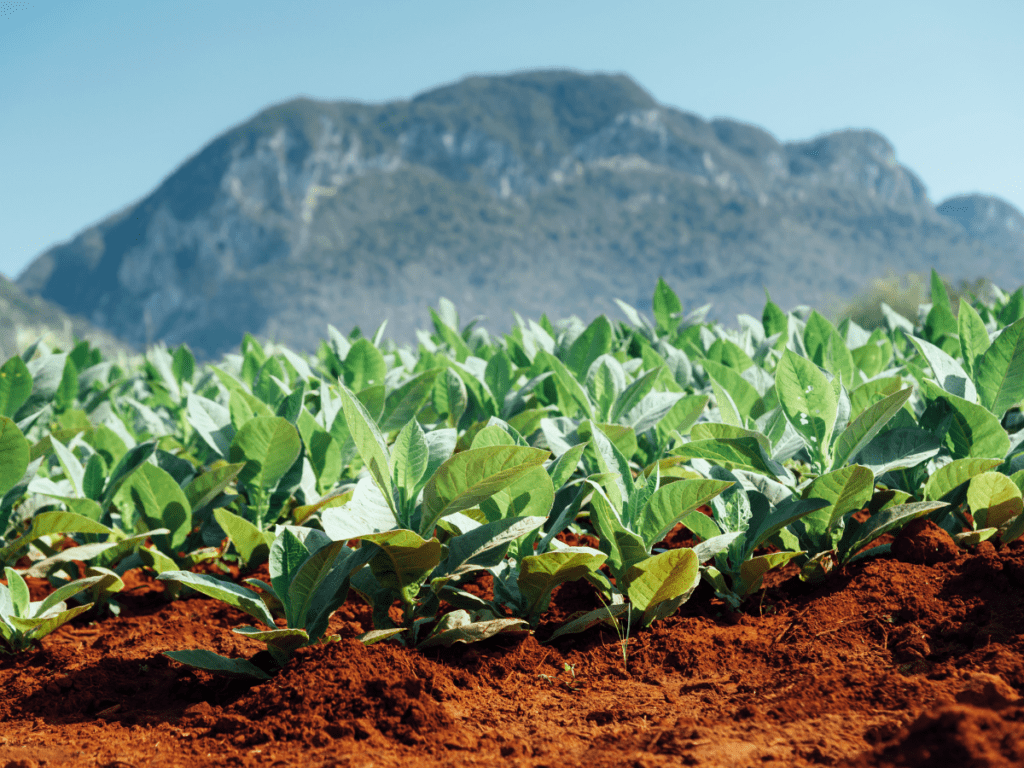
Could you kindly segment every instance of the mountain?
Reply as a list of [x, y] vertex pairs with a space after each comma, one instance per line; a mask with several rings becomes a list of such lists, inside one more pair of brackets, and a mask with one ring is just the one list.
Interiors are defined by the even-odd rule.
[[15, 284], [0, 274], [0, 322], [5, 330], [0, 335], [0, 363], [19, 353], [29, 344], [42, 337], [54, 345], [67, 350], [76, 338], [89, 340], [92, 346], [100, 348], [109, 356], [121, 351], [131, 354], [135, 351], [131, 347], [79, 318], [69, 316], [59, 307], [37, 296], [27, 295]]
[[996, 199], [968, 195], [933, 206], [920, 179], [897, 162], [893, 145], [871, 130], [844, 130], [801, 142], [783, 143], [758, 127], [727, 119], [709, 120], [659, 104], [629, 77], [553, 70], [466, 79], [405, 101], [374, 104], [297, 99], [265, 110], [207, 145], [141, 201], [42, 254], [19, 276], [18, 284], [136, 344], [186, 342], [200, 355], [212, 356], [237, 345], [245, 331], [311, 350], [331, 323], [347, 332], [355, 324], [370, 332], [386, 318], [392, 337], [410, 341], [441, 295], [453, 299], [465, 318], [483, 314], [494, 331], [511, 327], [513, 309], [526, 316], [615, 313], [614, 297], [646, 310], [657, 278], [663, 275], [690, 309], [712, 301], [713, 316], [731, 323], [739, 312], [760, 314], [766, 287], [782, 307], [809, 302], [825, 309], [856, 294], [872, 277], [935, 268], [949, 279], [987, 277], [1005, 288], [1019, 284], [1024, 238], [1019, 211]]

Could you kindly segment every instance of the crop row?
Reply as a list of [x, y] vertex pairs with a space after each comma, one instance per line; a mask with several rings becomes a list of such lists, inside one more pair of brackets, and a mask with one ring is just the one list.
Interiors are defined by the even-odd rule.
[[[462, 326], [452, 304], [443, 299], [414, 351], [385, 340], [382, 328], [371, 338], [332, 329], [313, 357], [245, 337], [239, 353], [200, 367], [187, 348], [152, 347], [139, 359], [106, 360], [85, 341], [62, 353], [37, 343], [0, 367], [0, 556], [7, 579], [0, 587], [0, 650], [19, 652], [81, 613], [118, 612], [122, 578], [130, 569], [147, 568], [163, 580], [168, 600], [195, 591], [234, 605], [256, 623], [233, 630], [265, 646], [274, 664], [262, 666], [195, 648], [167, 653], [176, 660], [219, 673], [265, 678], [295, 649], [326, 640], [329, 616], [354, 594], [371, 605], [374, 627], [363, 642], [391, 639], [421, 648], [472, 641], [537, 626], [558, 584], [582, 578], [592, 584], [605, 607], [569, 620], [555, 635], [579, 632], [603, 622], [641, 628], [674, 613], [704, 578], [728, 607], [738, 610], [772, 569], [795, 560], [805, 580], [824, 580], [838, 567], [888, 551], [872, 544], [916, 519], [928, 517], [966, 548], [988, 539], [1002, 545], [1024, 534], [1024, 292], [960, 302], [956, 315], [941, 282], [933, 274], [931, 303], [910, 320], [883, 306], [887, 326], [869, 331], [846, 319], [838, 327], [807, 307], [787, 313], [768, 300], [761, 320], [741, 315], [737, 331], [704, 321], [706, 308], [686, 315], [673, 291], [660, 280], [653, 298], [653, 321], [620, 301], [627, 322], [522, 320], [499, 339], [474, 323]], [[267, 562], [270, 583], [250, 577], [243, 586], [209, 574], [234, 561], [245, 571]], [[680, 523], [694, 535], [696, 547], [663, 548], [660, 542]], [[26, 576], [47, 579], [55, 588], [44, 600], [31, 601]], [[563, 545], [560, 533], [595, 535], [600, 548]], [[491, 575], [493, 596], [466, 588], [484, 573]]]

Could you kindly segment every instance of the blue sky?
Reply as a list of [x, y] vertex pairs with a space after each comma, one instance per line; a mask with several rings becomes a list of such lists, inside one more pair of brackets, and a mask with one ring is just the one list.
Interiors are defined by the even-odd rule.
[[933, 203], [966, 191], [996, 195], [1024, 210], [1024, 100], [1020, 84], [1023, 0], [842, 0], [734, 0], [657, 2], [583, 1], [381, 0], [354, 2], [306, 0], [0, 0], [0, 272], [14, 278], [39, 253], [146, 195], [184, 161], [220, 133], [271, 104], [297, 96], [379, 102], [405, 98], [471, 74], [557, 66], [629, 74], [661, 102], [706, 117], [729, 117], [759, 125], [783, 140], [803, 139], [848, 126], [878, 130], [895, 145], [898, 160], [922, 177]]

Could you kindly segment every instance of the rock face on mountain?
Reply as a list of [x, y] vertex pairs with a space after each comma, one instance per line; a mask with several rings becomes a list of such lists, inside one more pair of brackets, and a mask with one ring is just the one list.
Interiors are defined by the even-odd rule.
[[402, 102], [375, 105], [300, 99], [272, 107], [214, 140], [144, 199], [36, 258], [18, 283], [136, 344], [186, 342], [200, 354], [213, 355], [235, 346], [246, 331], [311, 350], [330, 322], [346, 332], [355, 324], [369, 332], [387, 318], [390, 336], [410, 341], [441, 295], [454, 300], [465, 318], [482, 313], [493, 330], [508, 329], [514, 309], [524, 315], [616, 312], [614, 297], [647, 309], [657, 277], [664, 276], [690, 308], [712, 301], [715, 317], [729, 322], [740, 312], [760, 314], [766, 287], [781, 306], [810, 302], [822, 308], [852, 296], [870, 277], [936, 268], [951, 279], [985, 276], [1006, 287], [1016, 287], [1024, 245], [1021, 214], [1001, 201], [978, 197], [956, 198], [935, 209], [918, 177], [897, 163], [892, 145], [872, 131], [842, 131], [798, 143], [782, 143], [757, 127], [722, 118], [710, 121], [660, 104], [628, 77], [542, 70], [500, 77], [473, 77]]

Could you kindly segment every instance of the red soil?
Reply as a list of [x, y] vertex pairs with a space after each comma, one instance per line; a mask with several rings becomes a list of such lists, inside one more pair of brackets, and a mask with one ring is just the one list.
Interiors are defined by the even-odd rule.
[[121, 617], [64, 627], [43, 641], [42, 649], [0, 659], [0, 768], [48, 766], [402, 766], [466, 765], [637, 766], [945, 766], [994, 768], [1024, 765], [1024, 545], [996, 551], [988, 542], [948, 560], [934, 558], [935, 532], [925, 528], [893, 544], [900, 558], [869, 561], [839, 571], [824, 585], [811, 587], [796, 580], [794, 566], [767, 579], [768, 588], [751, 600], [744, 614], [727, 614], [703, 587], [675, 616], [629, 638], [626, 663], [616, 634], [606, 628], [547, 644], [543, 642], [572, 611], [599, 606], [589, 586], [570, 583], [559, 590], [545, 621], [533, 636], [420, 652], [389, 644], [364, 647], [353, 637], [370, 628], [368, 610], [352, 599], [331, 622], [343, 641], [300, 651], [274, 679], [256, 686], [187, 669], [160, 655], [165, 650], [200, 648], [250, 658], [259, 648], [228, 629], [250, 622], [242, 614], [203, 597], [164, 602], [160, 584], [138, 577], [124, 596]]

